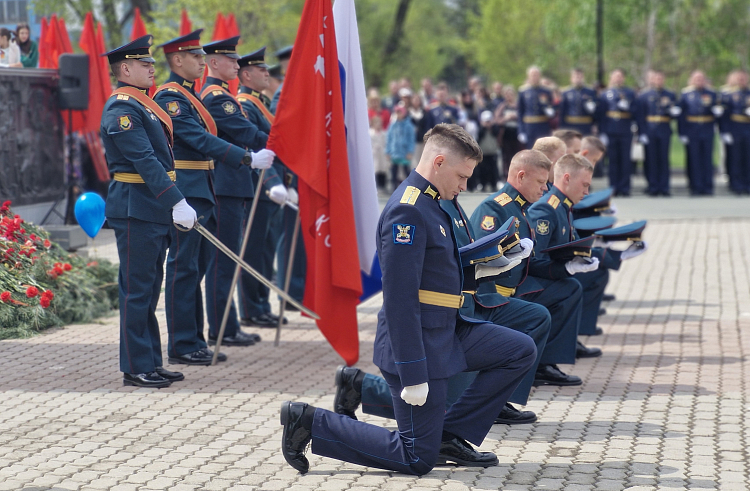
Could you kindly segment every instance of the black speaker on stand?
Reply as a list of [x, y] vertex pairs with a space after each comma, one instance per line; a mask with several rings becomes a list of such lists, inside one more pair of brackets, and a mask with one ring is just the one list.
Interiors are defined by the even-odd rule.
[[[73, 169], [74, 136], [72, 130], [72, 110], [88, 110], [89, 90], [89, 59], [87, 54], [61, 54], [59, 58], [59, 83], [58, 102], [59, 110], [68, 110], [68, 132], [66, 140], [68, 149], [68, 159], [65, 172], [67, 184], [66, 191], [54, 203], [41, 222], [43, 225], [53, 212], [64, 220], [65, 224], [73, 223], [75, 200], [80, 192], [80, 188], [78, 180]], [[57, 212], [56, 207], [67, 195], [67, 204], [64, 216]]]

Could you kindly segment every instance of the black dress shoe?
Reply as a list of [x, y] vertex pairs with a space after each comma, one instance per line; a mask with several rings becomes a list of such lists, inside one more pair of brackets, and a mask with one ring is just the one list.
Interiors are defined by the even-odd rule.
[[156, 367], [155, 369], [156, 373], [171, 382], [181, 381], [185, 379], [183, 373], [179, 372], [169, 371], [162, 367]]
[[510, 425], [527, 424], [531, 424], [538, 420], [535, 413], [531, 411], [520, 411], [508, 402], [504, 407], [500, 412], [498, 416], [495, 420], [495, 424], [506, 424]]
[[201, 365], [205, 366], [211, 364], [212, 358], [203, 350], [199, 350], [194, 352], [176, 356], [169, 356], [168, 360], [170, 364]]
[[600, 307], [598, 311], [598, 315], [600, 316], [602, 315], [606, 315], [606, 312], [607, 314], [606, 308]]
[[123, 373], [123, 386], [129, 386], [146, 387], [157, 388], [170, 387], [171, 382], [154, 371], [154, 372], [135, 374]]
[[359, 369], [345, 366], [338, 366], [335, 376], [336, 391], [334, 399], [334, 412], [338, 414], [344, 415], [356, 420], [355, 412], [361, 402], [361, 388], [356, 388], [355, 380], [360, 371]]
[[[240, 324], [244, 326], [253, 327], [257, 327], [257, 324], [252, 321], [251, 318], [241, 318], [240, 320]], [[260, 342], [261, 338], [259, 334], [253, 333], [245, 333], [250, 336], [251, 336], [256, 343]], [[275, 321], [274, 326], [275, 328], [277, 325], [278, 320]]]
[[615, 296], [614, 294], [607, 294], [605, 293], [602, 298], [602, 301], [608, 302], [610, 301], [614, 301], [616, 297]]
[[[222, 342], [222, 346], [251, 346], [255, 344], [254, 339], [248, 334], [240, 330], [233, 336], [228, 336], [224, 335]], [[216, 338], [209, 335], [208, 342], [209, 345], [216, 345]]]
[[309, 463], [304, 454], [307, 445], [311, 439], [311, 430], [304, 427], [301, 420], [305, 410], [309, 405], [305, 403], [293, 402], [286, 401], [282, 403], [280, 419], [283, 426], [282, 445], [282, 452], [285, 459], [291, 466], [303, 474], [307, 473], [309, 469]]
[[[279, 317], [278, 315], [269, 312], [264, 314], [263, 315], [269, 318], [274, 322], [276, 326], [278, 325]], [[283, 324], [287, 324], [288, 322], [287, 318], [285, 316], [282, 323]]]
[[[217, 358], [217, 362], [224, 362], [228, 359], [227, 355], [221, 352], [219, 352], [219, 354]], [[211, 359], [212, 361], [214, 353], [211, 349], [207, 348], [203, 348], [202, 351], [208, 355]]]
[[601, 349], [597, 348], [589, 348], [584, 345], [579, 341], [577, 341], [576, 354], [576, 358], [591, 358], [598, 357], [602, 355]]
[[589, 334], [579, 334], [581, 335], [594, 336], [598, 336], [603, 334], [603, 329], [600, 327], [596, 327], [593, 333]]
[[278, 317], [275, 321], [265, 313], [260, 315], [247, 318], [243, 318], [241, 322], [245, 325], [250, 326], [254, 326], [266, 328], [273, 328], [277, 327], [278, 323]]
[[580, 377], [566, 374], [559, 369], [556, 364], [540, 364], [536, 370], [535, 377], [533, 384], [535, 386], [549, 385], [556, 386], [575, 386], [582, 385], [582, 381]]
[[473, 448], [470, 444], [461, 438], [444, 431], [438, 458], [437, 464], [443, 465], [449, 462], [464, 466], [473, 467], [489, 467], [498, 465], [498, 460], [495, 454], [488, 452], [479, 452]]

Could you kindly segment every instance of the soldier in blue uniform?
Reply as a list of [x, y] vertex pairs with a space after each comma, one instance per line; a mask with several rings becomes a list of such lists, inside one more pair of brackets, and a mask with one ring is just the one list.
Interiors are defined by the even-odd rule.
[[[463, 279], [462, 268], [450, 216], [440, 207], [439, 199], [453, 199], [463, 190], [482, 154], [476, 142], [457, 125], [439, 125], [427, 133], [424, 152], [416, 170], [402, 183], [385, 206], [378, 225], [378, 252], [383, 274], [384, 307], [380, 311], [373, 358], [390, 387], [398, 431], [392, 431], [299, 402], [282, 403], [281, 420], [283, 427], [282, 452], [287, 462], [303, 474], [310, 468], [303, 451], [312, 439], [312, 453], [362, 465], [419, 475], [427, 473], [439, 462], [451, 461], [463, 465], [487, 467], [499, 463], [495, 454], [477, 452], [470, 444], [480, 445], [501, 409], [533, 363], [536, 355], [533, 342], [527, 335], [483, 321], [468, 322], [458, 316]], [[478, 371], [476, 378], [451, 408], [445, 412], [447, 378], [462, 371]]]
[[717, 118], [721, 118], [725, 112], [720, 100], [715, 91], [706, 88], [705, 75], [700, 71], [696, 71], [691, 74], [690, 85], [682, 90], [680, 99], [681, 113], [678, 123], [678, 129], [682, 143], [686, 146], [688, 172], [691, 195], [713, 195], [713, 177], [714, 171], [713, 162], [714, 126]]
[[[273, 273], [273, 264], [278, 236], [273, 232], [280, 226], [281, 208], [288, 197], [286, 187], [276, 179], [267, 179], [263, 191], [259, 197], [254, 219], [250, 232], [245, 258], [248, 263], [270, 281]], [[274, 116], [270, 110], [270, 100], [261, 92], [269, 86], [268, 66], [265, 62], [265, 47], [241, 58], [238, 62], [240, 67], [238, 75], [240, 82], [240, 89], [237, 97], [249, 121], [265, 135], [269, 135]], [[269, 300], [269, 289], [247, 273], [243, 271], [239, 287], [239, 307], [242, 324], [263, 327], [276, 327], [280, 318], [271, 312]], [[285, 168], [276, 158], [273, 167], [277, 176], [283, 176]], [[257, 186], [258, 174], [253, 174], [253, 185]], [[250, 207], [246, 207], [246, 221], [249, 215]]]
[[[275, 54], [279, 64], [282, 77], [286, 75], [286, 71], [292, 54], [293, 46], [290, 45], [278, 50]], [[270, 107], [271, 112], [275, 114], [283, 85], [283, 78], [281, 83], [278, 87], [273, 96]]]
[[[209, 113], [197, 97], [194, 88], [194, 81], [201, 77], [205, 68], [204, 53], [200, 41], [201, 29], [162, 44], [171, 71], [167, 82], [157, 90], [154, 99], [171, 117], [174, 128], [174, 154], [178, 188], [199, 217], [199, 222], [211, 232], [215, 232], [216, 222], [213, 209], [215, 204], [212, 171], [215, 165], [240, 166], [244, 161], [249, 162], [253, 159], [244, 149], [230, 144], [216, 136], [216, 125]], [[210, 365], [213, 353], [206, 344], [203, 332], [204, 318], [203, 300], [200, 284], [205, 274], [213, 247], [198, 234], [171, 228], [165, 291], [165, 306], [169, 338], [168, 343], [169, 362], [192, 365]], [[219, 360], [226, 361], [226, 355], [220, 353]]]
[[163, 277], [163, 266], [172, 223], [191, 229], [196, 221], [196, 214], [177, 187], [172, 152], [172, 123], [170, 118], [145, 92], [153, 84], [154, 60], [149, 53], [152, 37], [147, 35], [106, 53], [113, 74], [118, 81], [117, 88], [105, 104], [101, 125], [101, 136], [112, 178], [106, 203], [105, 213], [109, 224], [115, 231], [120, 262], [118, 279], [120, 307], [120, 366], [124, 385], [147, 387], [168, 387], [172, 382], [185, 379], [181, 373], [168, 371], [163, 368], [159, 329], [155, 313]]
[[739, 70], [735, 76], [737, 85], [727, 89], [723, 94], [723, 100], [725, 108], [725, 113], [719, 123], [722, 139], [731, 150], [727, 153], [730, 190], [736, 194], [750, 194], [750, 91], [748, 87], [748, 74]]
[[560, 122], [559, 127], [562, 129], [570, 129], [575, 130], [584, 135], [589, 135], [593, 133], [592, 129], [597, 106], [597, 95], [594, 89], [584, 84], [584, 75], [582, 69], [578, 68], [574, 68], [571, 72], [571, 86], [563, 88], [561, 97], [559, 118]]
[[597, 108], [597, 121], [599, 129], [600, 137], [608, 149], [609, 171], [610, 186], [614, 189], [615, 196], [629, 196], [631, 191], [631, 179], [632, 171], [631, 150], [633, 137], [632, 126], [634, 121], [633, 114], [635, 103], [635, 94], [633, 90], [623, 86], [625, 75], [621, 69], [615, 69], [611, 74], [608, 88], [600, 96]]
[[646, 193], [651, 196], [670, 196], [670, 172], [669, 149], [672, 134], [671, 125], [671, 119], [680, 115], [681, 109], [673, 92], [664, 89], [664, 73], [658, 70], [652, 70], [649, 77], [650, 87], [639, 95], [635, 110], [638, 128], [639, 140], [645, 147], [645, 156], [644, 167], [648, 185]]
[[518, 140], [529, 148], [533, 147], [537, 139], [551, 135], [550, 121], [555, 115], [555, 110], [553, 106], [553, 96], [551, 91], [541, 85], [541, 73], [538, 67], [532, 66], [527, 71], [527, 82], [518, 89]]
[[426, 120], [424, 128], [429, 129], [439, 124], [457, 124], [459, 120], [459, 113], [458, 108], [449, 102], [449, 93], [447, 83], [441, 82], [436, 85], [436, 101], [429, 106], [425, 116]]
[[[237, 77], [239, 56], [235, 51], [239, 36], [204, 45], [209, 73], [201, 93], [201, 99], [215, 121], [218, 129], [218, 136], [228, 142], [255, 152], [250, 165], [218, 166], [214, 169], [214, 184], [216, 199], [217, 238], [235, 252], [239, 253], [243, 234], [243, 222], [245, 215], [245, 206], [250, 206], [254, 193], [253, 170], [266, 169], [266, 177], [269, 188], [282, 183], [272, 166], [275, 154], [265, 147], [268, 136], [244, 116], [242, 106], [228, 90], [228, 82]], [[226, 303], [233, 293], [229, 292], [236, 264], [215, 248], [206, 276], [206, 300], [209, 329], [209, 344], [215, 342], [223, 316]], [[259, 338], [244, 332], [240, 328], [236, 310], [233, 301], [222, 343], [226, 345], [245, 346], [254, 344]]]

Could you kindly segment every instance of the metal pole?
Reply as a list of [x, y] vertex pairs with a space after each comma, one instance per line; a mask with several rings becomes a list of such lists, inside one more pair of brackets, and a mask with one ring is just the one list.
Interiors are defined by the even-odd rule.
[[[290, 247], [284, 286], [284, 291], [288, 296], [297, 244], [299, 228], [300, 228], [300, 211], [297, 207], [291, 246]], [[278, 348], [280, 341], [280, 336], [283, 322], [284, 312], [286, 308], [287, 301], [286, 298], [282, 297], [280, 307], [280, 311], [276, 334], [275, 337], [274, 346]]]
[[[212, 365], [216, 365], [218, 360], [218, 356], [233, 300], [235, 289], [240, 276], [241, 268], [238, 263], [235, 268], [223, 316], [216, 342], [215, 349], [212, 360]], [[246, 225], [240, 252], [239, 257], [243, 259], [249, 237], [249, 235], [259, 200], [266, 171], [264, 168], [260, 174], [249, 216]]]
[[600, 88], [604, 88], [604, 71], [603, 48], [603, 0], [597, 0], [596, 9], [596, 39], [597, 61], [597, 80]]

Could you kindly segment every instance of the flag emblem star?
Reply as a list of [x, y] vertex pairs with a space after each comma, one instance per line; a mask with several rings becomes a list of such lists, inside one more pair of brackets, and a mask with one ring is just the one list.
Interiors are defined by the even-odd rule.
[[315, 72], [320, 72], [324, 79], [325, 77], [325, 60], [322, 56], [318, 55], [317, 59], [314, 66]]

